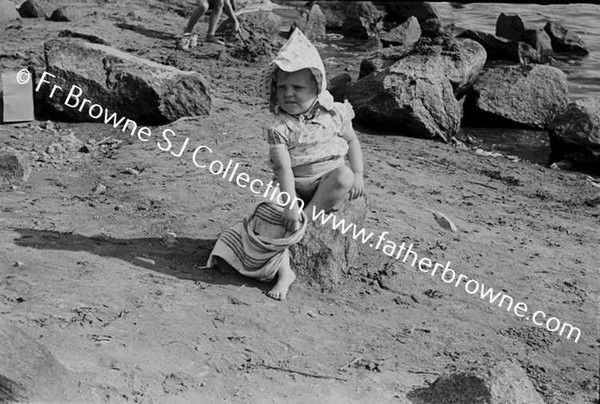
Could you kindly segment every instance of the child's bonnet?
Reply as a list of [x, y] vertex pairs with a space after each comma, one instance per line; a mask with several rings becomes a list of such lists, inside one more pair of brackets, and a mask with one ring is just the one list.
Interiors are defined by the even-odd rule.
[[[327, 152], [341, 156], [345, 155], [348, 149], [348, 145], [341, 137], [345, 127], [354, 117], [354, 112], [351, 105], [347, 101], [343, 103], [335, 102], [332, 96], [327, 90], [325, 68], [318, 52], [314, 46], [297, 27], [275, 57], [261, 73], [257, 85], [257, 89], [261, 98], [269, 103], [270, 110], [278, 115], [276, 123], [271, 125], [268, 130], [284, 126], [296, 135], [296, 142], [298, 136], [303, 137], [301, 124], [319, 108], [326, 110], [330, 114], [324, 114], [315, 120], [325, 122], [330, 121], [330, 126], [334, 127], [335, 136], [325, 145], [317, 146], [311, 149], [319, 154]], [[317, 82], [317, 89], [318, 95], [316, 101], [307, 113], [301, 114], [295, 119], [280, 112], [276, 102], [276, 73], [278, 68], [287, 72], [292, 72], [304, 69], [309, 69]], [[299, 146], [295, 153], [290, 153], [293, 166], [301, 165], [332, 157], [332, 155], [319, 156]], [[309, 152], [312, 156], [308, 155], [304, 156], [304, 152]]]

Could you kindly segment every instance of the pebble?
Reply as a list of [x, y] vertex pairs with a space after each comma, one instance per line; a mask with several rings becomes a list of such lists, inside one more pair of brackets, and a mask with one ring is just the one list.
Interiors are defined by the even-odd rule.
[[459, 231], [455, 225], [448, 217], [441, 213], [437, 211], [433, 211], [429, 210], [434, 216], [434, 218], [439, 225], [444, 228], [451, 231], [455, 232]]
[[124, 174], [139, 175], [140, 173], [141, 172], [133, 168], [129, 168], [128, 166], [123, 172]]
[[164, 247], [169, 248], [173, 247], [176, 243], [176, 234], [173, 232], [167, 232], [162, 238], [161, 242]]
[[107, 189], [106, 186], [100, 183], [94, 187], [93, 192], [97, 194], [101, 194], [105, 193]]
[[135, 257], [135, 259], [136, 259], [143, 262], [153, 265], [155, 265], [155, 261], [152, 259], [147, 258], [143, 257]]

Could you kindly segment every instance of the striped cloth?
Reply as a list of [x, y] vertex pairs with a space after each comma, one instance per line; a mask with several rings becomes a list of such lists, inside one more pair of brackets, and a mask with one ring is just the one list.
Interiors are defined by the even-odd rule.
[[288, 232], [283, 225], [282, 217], [283, 207], [270, 202], [260, 202], [251, 215], [224, 232], [217, 241], [209, 257], [207, 267], [213, 267], [213, 257], [221, 258], [243, 275], [265, 281], [271, 281], [277, 273], [283, 260], [289, 261], [289, 254], [288, 247], [301, 241], [306, 230], [307, 222], [305, 215], [301, 212], [301, 228], [292, 233]]

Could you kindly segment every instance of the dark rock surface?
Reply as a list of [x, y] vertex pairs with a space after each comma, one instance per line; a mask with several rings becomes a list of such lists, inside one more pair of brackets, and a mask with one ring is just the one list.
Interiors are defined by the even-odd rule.
[[[50, 83], [40, 88], [49, 94], [46, 98], [49, 106], [61, 116], [81, 121], [94, 121], [100, 109], [91, 110], [90, 107], [95, 104], [106, 111], [116, 112], [119, 117], [125, 117], [139, 123], [161, 123], [170, 122], [185, 116], [208, 115], [210, 111], [211, 100], [205, 79], [200, 73], [181, 70], [137, 57], [108, 46], [70, 39], [53, 39], [44, 44], [48, 72], [56, 77], [47, 77]], [[59, 85], [63, 90], [49, 97], [52, 85]], [[83, 99], [91, 100], [85, 105]]]

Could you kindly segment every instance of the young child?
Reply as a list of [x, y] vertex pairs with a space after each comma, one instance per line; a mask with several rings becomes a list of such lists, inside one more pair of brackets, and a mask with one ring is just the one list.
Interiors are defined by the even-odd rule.
[[224, 45], [222, 41], [215, 36], [215, 33], [219, 19], [224, 8], [225, 14], [234, 22], [234, 29], [237, 33], [240, 29], [239, 23], [235, 15], [232, 3], [233, 0], [196, 0], [197, 6], [190, 16], [187, 26], [182, 36], [178, 41], [177, 45], [179, 49], [187, 50], [189, 48], [194, 46], [197, 41], [197, 36], [192, 34], [194, 27], [199, 20], [209, 8], [212, 10], [209, 19], [209, 26], [206, 38], [206, 41]]
[[[304, 201], [304, 212], [307, 218], [321, 210], [328, 211], [347, 196], [352, 200], [364, 194], [362, 151], [351, 121], [355, 117], [352, 107], [347, 101], [343, 103], [335, 102], [326, 88], [325, 68], [317, 50], [297, 27], [275, 58], [262, 73], [259, 85], [260, 95], [269, 101], [271, 111], [275, 114], [275, 120], [266, 130], [269, 147], [269, 162], [274, 171], [275, 180], [279, 185], [280, 191], [288, 193], [291, 197], [289, 205], [284, 209], [283, 222], [289, 232], [299, 228], [300, 208], [294, 205], [297, 197]], [[282, 265], [277, 274], [278, 278], [275, 286], [268, 294], [273, 298], [283, 300], [296, 277], [289, 265]]]

